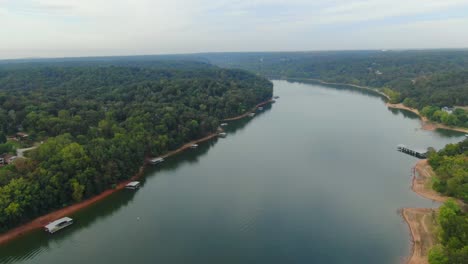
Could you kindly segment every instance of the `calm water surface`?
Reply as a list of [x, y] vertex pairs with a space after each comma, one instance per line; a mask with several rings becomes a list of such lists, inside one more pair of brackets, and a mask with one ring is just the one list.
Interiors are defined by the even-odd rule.
[[401, 143], [418, 148], [432, 147], [440, 148], [446, 144], [463, 140], [463, 134], [446, 131], [423, 131], [417, 118], [409, 113], [387, 109], [381, 98], [355, 90], [310, 84], [275, 81], [274, 92], [282, 98], [253, 119], [233, 122], [227, 127], [228, 137], [202, 144], [199, 148], [168, 159], [162, 166], [148, 169], [141, 189], [136, 192], [122, 191], [99, 203], [74, 215], [77, 224], [52, 236], [38, 231], [0, 247], [0, 263], [43, 263], [52, 264], [113, 263], [379, 263], [396, 263], [409, 253], [409, 237], [407, 227], [398, 214], [398, 209], [404, 207], [427, 207], [436, 205], [410, 191], [410, 169], [417, 159], [395, 151], [396, 145]]

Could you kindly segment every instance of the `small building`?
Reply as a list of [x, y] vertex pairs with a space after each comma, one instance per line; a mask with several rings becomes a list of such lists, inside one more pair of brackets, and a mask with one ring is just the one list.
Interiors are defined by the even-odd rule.
[[5, 154], [0, 155], [0, 165], [5, 165], [13, 163], [14, 161], [17, 157], [18, 156], [14, 156], [10, 154], [5, 153]]
[[125, 186], [126, 189], [130, 189], [134, 190], [139, 188], [141, 185], [139, 181], [133, 181], [129, 183]]
[[16, 135], [15, 135], [18, 140], [24, 140], [28, 139], [29, 135], [23, 132], [17, 132]]
[[72, 224], [73, 224], [73, 219], [72, 219], [68, 217], [63, 217], [48, 224], [44, 227], [45, 231], [50, 233], [52, 234]]
[[441, 108], [441, 110], [449, 114], [452, 114], [454, 109], [451, 107], [450, 107], [445, 106]]

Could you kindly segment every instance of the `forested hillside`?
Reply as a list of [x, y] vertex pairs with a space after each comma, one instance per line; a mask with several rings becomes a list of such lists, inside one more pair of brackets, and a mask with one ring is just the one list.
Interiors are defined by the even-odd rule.
[[[465, 263], [468, 258], [468, 215], [465, 208], [460, 208], [454, 201], [448, 200], [440, 209], [438, 215], [438, 237], [440, 245], [435, 246], [430, 252], [428, 261], [432, 264], [438, 264]], [[466, 203], [468, 200], [468, 139], [458, 144], [450, 144], [438, 152], [430, 153], [429, 162], [434, 169], [436, 176], [433, 181], [433, 189], [445, 195], [458, 198]]]
[[201, 137], [216, 131], [221, 119], [241, 114], [272, 96], [272, 84], [267, 80], [241, 70], [226, 70], [198, 62], [128, 62], [122, 61], [118, 63], [30, 63], [0, 65], [0, 143], [4, 143], [6, 135], [13, 135], [20, 131], [29, 134], [28, 138], [15, 143], [11, 140], [0, 146], [5, 152], [14, 152], [12, 145], [44, 141], [37, 149], [31, 151], [26, 159], [17, 158], [14, 163], [0, 168], [0, 232], [51, 210], [62, 207], [95, 195], [119, 182], [132, 176], [143, 163], [145, 156], [155, 156], [176, 148], [185, 142]]
[[458, 110], [455, 117], [442, 117], [446, 114], [441, 113], [433, 114], [443, 106], [468, 106], [468, 50], [428, 50], [426, 51], [350, 51], [328, 52], [289, 52], [267, 53], [224, 53], [202, 54], [205, 59], [221, 67], [246, 69], [271, 78], [310, 78], [323, 80], [328, 82], [345, 83], [385, 89], [386, 93], [390, 95], [393, 103], [402, 102], [406, 105], [421, 110], [425, 107], [436, 107], [431, 111], [424, 112], [431, 120], [451, 125], [468, 127], [468, 113], [462, 109]]

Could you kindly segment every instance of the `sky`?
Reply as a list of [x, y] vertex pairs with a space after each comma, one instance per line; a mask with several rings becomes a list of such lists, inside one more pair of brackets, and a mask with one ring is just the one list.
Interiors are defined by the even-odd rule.
[[0, 0], [0, 59], [42, 57], [101, 56], [238, 51], [296, 51], [329, 50], [397, 49], [461, 48], [468, 48], [468, 0], [283, 0], [110, 0]]

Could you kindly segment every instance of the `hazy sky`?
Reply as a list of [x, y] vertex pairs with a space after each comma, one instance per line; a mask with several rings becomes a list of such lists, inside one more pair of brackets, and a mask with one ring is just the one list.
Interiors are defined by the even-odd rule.
[[283, 0], [127, 0], [0, 0], [0, 58], [114, 55], [180, 53], [219, 51], [274, 51], [307, 50], [423, 48], [468, 48], [468, 0]]

